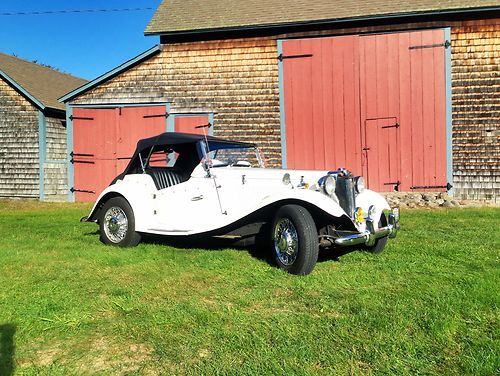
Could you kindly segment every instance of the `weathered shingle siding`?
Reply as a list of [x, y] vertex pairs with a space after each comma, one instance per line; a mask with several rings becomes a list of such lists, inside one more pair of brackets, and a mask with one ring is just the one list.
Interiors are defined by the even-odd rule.
[[500, 47], [500, 20], [490, 20], [476, 23], [469, 22], [452, 28], [452, 74], [453, 146], [453, 159], [454, 181], [456, 193], [459, 197], [471, 199], [484, 199], [500, 201]]
[[45, 200], [52, 201], [63, 201], [67, 200], [67, 194], [68, 190], [67, 181], [66, 150], [66, 130], [64, 122], [62, 119], [51, 117], [46, 117], [46, 161], [44, 165], [45, 187], [44, 186]]
[[0, 197], [20, 197], [35, 198], [39, 197], [39, 172], [38, 137], [38, 125], [39, 113], [36, 108], [13, 89], [4, 81], [0, 78]]
[[215, 135], [254, 142], [262, 147], [270, 165], [281, 166], [279, 96], [278, 81], [277, 47], [275, 39], [268, 39], [256, 39], [203, 42], [163, 45], [161, 53], [85, 94], [72, 103], [138, 103], [164, 101], [172, 102], [172, 111], [181, 112], [190, 112], [201, 111], [214, 112]]

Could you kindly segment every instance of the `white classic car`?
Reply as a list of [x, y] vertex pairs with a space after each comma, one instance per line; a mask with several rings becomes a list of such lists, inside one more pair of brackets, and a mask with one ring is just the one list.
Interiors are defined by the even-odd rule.
[[210, 237], [225, 236], [240, 239], [259, 233], [267, 233], [269, 246], [277, 266], [293, 274], [308, 275], [315, 266], [320, 248], [355, 246], [374, 252], [381, 252], [388, 239], [396, 236], [399, 225], [399, 210], [390, 208], [383, 196], [365, 188], [363, 178], [354, 176], [344, 168], [336, 171], [292, 170], [265, 168], [258, 148], [254, 144], [231, 141], [210, 136], [168, 132], [138, 142], [136, 150], [127, 167], [101, 194], [91, 211], [82, 221], [97, 222], [100, 227], [100, 238], [103, 243], [119, 246], [135, 246], [141, 241], [141, 234], [151, 234], [184, 237], [199, 235]]

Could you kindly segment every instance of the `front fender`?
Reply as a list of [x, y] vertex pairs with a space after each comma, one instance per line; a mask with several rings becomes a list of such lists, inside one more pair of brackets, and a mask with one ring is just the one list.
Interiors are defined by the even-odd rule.
[[375, 207], [375, 211], [373, 214], [373, 218], [375, 227], [378, 228], [378, 224], [381, 216], [385, 210], [391, 210], [390, 206], [384, 196], [383, 196], [378, 193], [368, 189], [364, 189], [362, 193], [358, 194], [356, 198], [356, 206], [362, 208], [364, 213], [367, 214], [370, 207], [373, 206]]
[[317, 191], [306, 189], [299, 189], [295, 188], [290, 190], [286, 193], [282, 192], [271, 194], [268, 196], [264, 197], [259, 206], [262, 207], [268, 206], [277, 202], [290, 200], [302, 202], [312, 205], [331, 216], [336, 217], [348, 216], [346, 212], [342, 209], [338, 203], [329, 197], [322, 193]]

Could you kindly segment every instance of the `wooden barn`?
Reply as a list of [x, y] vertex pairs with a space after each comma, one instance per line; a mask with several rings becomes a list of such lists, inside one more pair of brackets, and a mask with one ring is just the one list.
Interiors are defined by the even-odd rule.
[[269, 165], [278, 167], [328, 169], [345, 167], [365, 176], [369, 187], [379, 191], [447, 191], [459, 198], [498, 200], [500, 189], [500, 117], [500, 7], [497, 1], [485, 0], [406, 1], [400, 2], [342, 0], [338, 1], [262, 0], [244, 2], [232, 0], [171, 0], [162, 2], [145, 31], [146, 35], [160, 36], [160, 44], [60, 99], [67, 104], [69, 144], [74, 156], [68, 168], [69, 200], [92, 201], [122, 168], [139, 138], [163, 131], [193, 130], [193, 126], [210, 122], [216, 135], [258, 143], [264, 151]]
[[16, 57], [0, 53], [0, 197], [17, 198], [36, 198], [54, 201], [67, 200], [67, 161], [65, 107], [57, 100], [61, 95], [84, 84], [87, 81], [57, 71], [53, 69], [20, 59]]

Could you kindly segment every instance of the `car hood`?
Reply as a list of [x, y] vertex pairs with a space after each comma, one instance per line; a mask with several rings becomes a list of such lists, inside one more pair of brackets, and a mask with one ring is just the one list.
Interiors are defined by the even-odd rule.
[[[283, 181], [288, 174], [290, 182], [293, 186], [297, 186], [301, 184], [308, 184], [310, 188], [315, 189], [318, 184], [318, 180], [326, 175], [330, 171], [326, 170], [302, 170], [284, 169], [262, 168], [240, 167], [213, 167], [211, 170], [211, 174], [217, 178], [236, 178], [241, 179], [244, 174], [246, 179], [255, 179]], [[200, 164], [192, 173], [192, 177], [202, 177], [206, 176], [206, 173]]]

